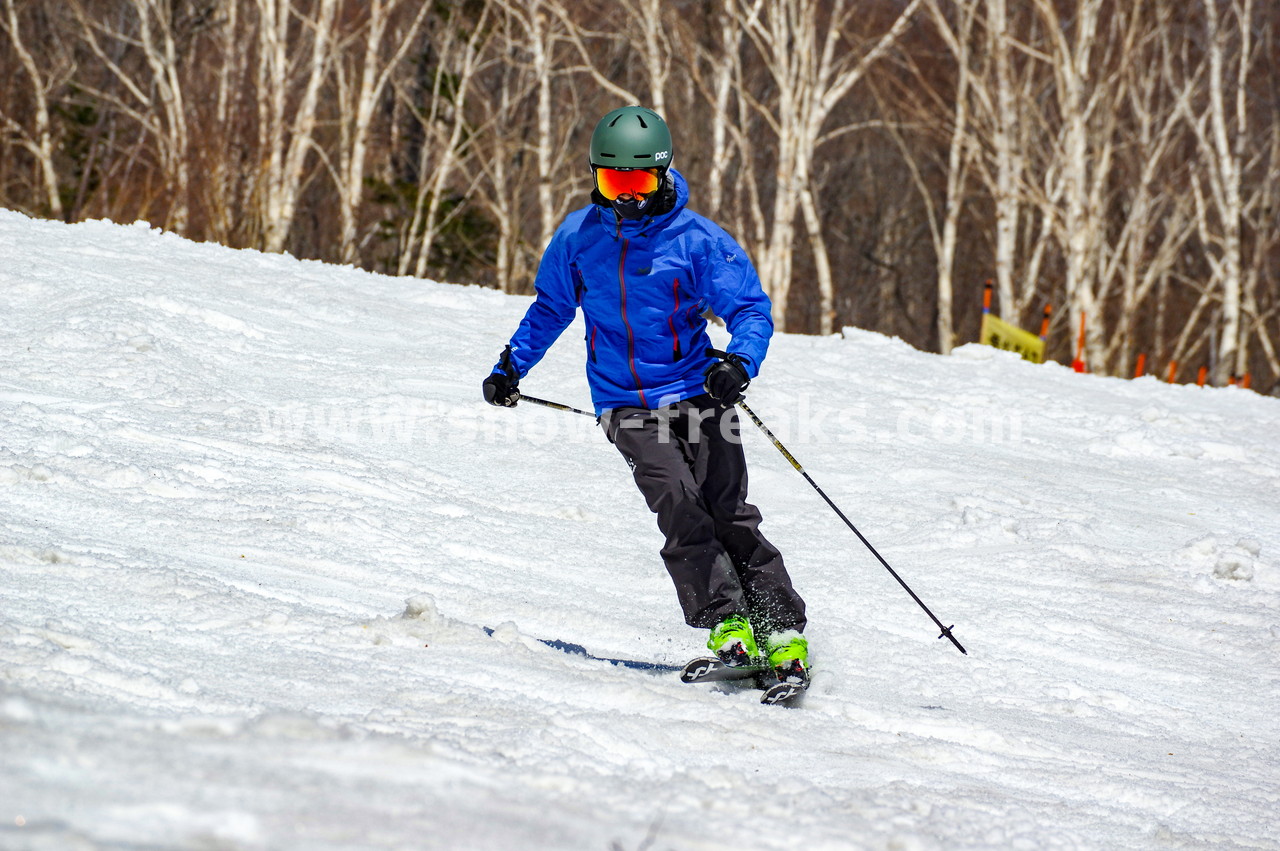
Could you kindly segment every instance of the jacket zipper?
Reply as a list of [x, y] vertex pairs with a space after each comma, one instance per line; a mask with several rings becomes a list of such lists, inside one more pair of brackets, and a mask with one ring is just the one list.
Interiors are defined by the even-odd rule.
[[628, 320], [626, 308], [627, 304], [625, 274], [625, 259], [630, 239], [623, 239], [620, 253], [618, 269], [618, 276], [620, 288], [620, 305], [621, 317], [627, 334], [628, 350], [628, 360], [630, 369], [642, 407], [648, 407], [639, 377], [635, 359], [635, 344], [633, 330]]
[[673, 362], [677, 362], [681, 360], [682, 354], [679, 335], [675, 322], [675, 318], [678, 314], [680, 309], [679, 286], [678, 278], [675, 278], [673, 286], [674, 306], [673, 311], [669, 318], [669, 325], [673, 339]]

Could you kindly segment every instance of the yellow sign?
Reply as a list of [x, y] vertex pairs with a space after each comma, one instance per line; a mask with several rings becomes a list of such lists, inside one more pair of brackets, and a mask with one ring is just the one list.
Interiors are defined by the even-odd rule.
[[1037, 336], [1004, 321], [994, 314], [986, 313], [983, 317], [980, 334], [980, 342], [1000, 349], [1018, 353], [1024, 359], [1034, 363], [1042, 363], [1044, 355], [1044, 341]]

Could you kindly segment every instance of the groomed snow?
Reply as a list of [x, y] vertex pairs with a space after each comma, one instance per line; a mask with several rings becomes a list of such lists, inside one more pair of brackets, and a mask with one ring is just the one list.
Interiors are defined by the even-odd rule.
[[[589, 418], [537, 408], [488, 409], [478, 388], [529, 299], [188, 242], [141, 225], [57, 224], [0, 213], [0, 849], [679, 849], [1280, 848], [1280, 402], [1251, 393], [1082, 376], [972, 345], [945, 359], [861, 330], [830, 338], [779, 336], [748, 401], [970, 652], [961, 656], [758, 432], [748, 433], [753, 496], [809, 605], [816, 680], [801, 708], [763, 708], [754, 689], [681, 685], [672, 674], [628, 670], [547, 647], [538, 638], [575, 642], [597, 655], [677, 664], [700, 651], [700, 634], [684, 626], [656, 550], [661, 540], [623, 462]], [[579, 326], [523, 384], [527, 393], [587, 408]]]

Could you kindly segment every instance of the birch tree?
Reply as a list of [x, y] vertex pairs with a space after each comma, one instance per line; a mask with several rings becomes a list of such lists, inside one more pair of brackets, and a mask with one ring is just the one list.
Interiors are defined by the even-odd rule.
[[[1055, 0], [1034, 0], [1034, 9], [1041, 20], [1045, 36], [1045, 58], [1054, 77], [1054, 104], [1058, 113], [1047, 121], [1049, 128], [1057, 124], [1054, 152], [1060, 185], [1062, 210], [1046, 204], [1045, 213], [1057, 221], [1057, 232], [1064, 252], [1065, 286], [1071, 328], [1080, 327], [1083, 318], [1086, 323], [1086, 363], [1101, 370], [1105, 356], [1096, 277], [1096, 266], [1103, 223], [1100, 206], [1113, 152], [1113, 138], [1106, 127], [1090, 125], [1095, 119], [1102, 123], [1109, 119], [1102, 101], [1109, 92], [1103, 77], [1098, 23], [1103, 0], [1077, 0], [1068, 7], [1073, 19], [1064, 19]], [[1045, 200], [1051, 202], [1056, 192], [1051, 188]]]
[[[485, 104], [491, 117], [490, 132], [476, 136], [477, 168], [484, 178], [483, 190], [479, 192], [479, 203], [496, 222], [498, 233], [495, 249], [495, 282], [500, 291], [516, 292], [523, 276], [517, 273], [520, 258], [521, 222], [520, 190], [516, 186], [516, 176], [521, 141], [511, 128], [516, 125], [517, 105], [522, 99], [520, 75], [507, 63], [496, 64], [491, 74]], [[504, 30], [511, 25], [509, 17], [503, 19], [501, 26]], [[505, 34], [499, 37], [505, 42], [508, 38]]]
[[650, 95], [649, 106], [661, 115], [667, 116], [666, 97], [667, 84], [672, 68], [672, 50], [668, 33], [675, 30], [669, 21], [662, 0], [619, 0], [627, 10], [629, 19], [635, 23], [642, 35], [642, 55]]
[[1013, 321], [1020, 321], [1024, 302], [1015, 286], [1015, 256], [1022, 209], [1020, 189], [1025, 161], [1017, 141], [1020, 123], [1019, 92], [1015, 85], [1011, 57], [1012, 45], [1009, 16], [1006, 0], [986, 0], [987, 19], [986, 36], [988, 52], [992, 59], [994, 98], [994, 108], [989, 104], [992, 156], [994, 161], [995, 251], [995, 280], [1001, 310]]
[[[259, 61], [258, 77], [260, 178], [257, 183], [258, 212], [263, 224], [263, 248], [270, 252], [282, 252], [286, 246], [295, 215], [308, 157], [312, 153], [321, 91], [329, 73], [336, 0], [315, 0], [313, 15], [307, 15], [295, 0], [254, 0], [258, 11]], [[291, 35], [291, 23], [295, 16], [301, 22], [301, 31], [309, 34], [309, 52], [301, 48], [308, 41]], [[299, 75], [302, 91], [291, 111], [290, 97], [295, 87], [295, 75]]]
[[[1174, 148], [1185, 139], [1184, 116], [1197, 85], [1194, 70], [1179, 68], [1180, 43], [1176, 39], [1171, 10], [1161, 4], [1141, 3], [1133, 11], [1141, 17], [1133, 31], [1142, 33], [1121, 60], [1123, 100], [1118, 104], [1129, 116], [1124, 128], [1125, 168], [1117, 174], [1123, 217], [1112, 229], [1114, 235], [1099, 271], [1100, 280], [1116, 282], [1112, 288], [1120, 294], [1116, 326], [1110, 330], [1105, 359], [1122, 375], [1129, 373], [1145, 305], [1153, 293], [1168, 292], [1168, 284], [1177, 272], [1179, 261], [1195, 231], [1193, 206], [1179, 187], [1188, 177], [1188, 168], [1173, 156]], [[1190, 80], [1180, 75], [1185, 71], [1193, 72]], [[1158, 331], [1151, 345], [1156, 346], [1160, 336]]]
[[[937, 32], [955, 60], [954, 87], [948, 106], [945, 97], [934, 91], [926, 74], [908, 54], [905, 64], [912, 71], [902, 87], [925, 94], [929, 99], [915, 108], [913, 118], [921, 127], [930, 128], [935, 125], [946, 127], [946, 159], [942, 165], [943, 187], [940, 202], [935, 199], [934, 187], [925, 177], [908, 144], [896, 127], [889, 130], [898, 144], [924, 204], [935, 256], [937, 306], [935, 326], [940, 353], [949, 354], [955, 342], [954, 317], [954, 266], [964, 202], [964, 188], [975, 149], [970, 105], [973, 76], [971, 54], [975, 46], [974, 31], [977, 14], [977, 0], [963, 0], [950, 4], [955, 13], [954, 20], [938, 0], [928, 0], [926, 8]], [[900, 103], [910, 103], [917, 98], [910, 91], [897, 91], [894, 98]], [[891, 106], [885, 102], [880, 108], [886, 112]], [[948, 121], [938, 121], [944, 114]]]
[[454, 178], [464, 154], [464, 137], [494, 129], [477, 127], [469, 121], [468, 108], [474, 79], [484, 63], [484, 48], [494, 32], [489, 24], [490, 16], [487, 7], [466, 35], [457, 25], [442, 27], [434, 44], [439, 63], [434, 70], [430, 110], [425, 114], [410, 106], [424, 133], [418, 161], [418, 184], [407, 245], [401, 257], [399, 272], [404, 275], [410, 268], [418, 278], [426, 275], [438, 235], [445, 222], [442, 213], [446, 189]]
[[[164, 225], [180, 233], [186, 233], [190, 208], [190, 136], [183, 56], [177, 44], [174, 10], [171, 4], [160, 0], [127, 0], [135, 29], [90, 17], [79, 0], [70, 5], [81, 24], [84, 43], [119, 87], [121, 93], [87, 84], [83, 87], [131, 118], [155, 141], [160, 165], [168, 186], [169, 203]], [[141, 53], [141, 68], [127, 60], [129, 47]], [[104, 39], [122, 46], [126, 50], [107, 50]]]
[[[716, 28], [721, 39], [708, 49], [699, 45], [702, 60], [693, 66], [694, 75], [711, 106], [710, 171], [707, 183], [709, 212], [714, 218], [720, 215], [726, 193], [725, 181], [731, 162], [735, 156], [741, 158], [745, 143], [741, 126], [731, 112], [731, 105], [742, 106], [743, 100], [732, 95], [743, 86], [742, 45], [744, 37], [744, 22], [758, 17], [763, 0], [758, 0], [742, 15], [726, 14], [723, 8], [717, 10], [722, 25]], [[710, 67], [709, 79], [705, 80], [698, 72], [701, 67]], [[734, 0], [721, 0], [723, 4]]]
[[[358, 257], [358, 214], [364, 193], [364, 180], [368, 157], [369, 139], [376, 107], [382, 99], [392, 75], [418, 37], [430, 6], [422, 2], [409, 22], [397, 30], [393, 25], [399, 12], [408, 5], [407, 0], [370, 0], [362, 25], [351, 39], [352, 46], [339, 51], [339, 88], [341, 143], [336, 183], [339, 196], [339, 242], [341, 263], [355, 263]], [[353, 88], [348, 79], [353, 76], [358, 79]]]
[[[666, 91], [674, 63], [673, 37], [678, 37], [679, 19], [664, 8], [661, 0], [609, 0], [594, 7], [581, 1], [569, 3], [558, 0], [543, 0], [546, 9], [558, 19], [563, 30], [563, 38], [571, 45], [581, 61], [580, 65], [562, 67], [565, 72], [585, 71], [603, 89], [623, 104], [645, 105], [666, 117]], [[629, 80], [609, 72], [608, 65], [636, 66], [642, 71], [648, 98], [640, 98], [637, 87], [628, 87]], [[608, 22], [619, 21], [613, 29], [596, 29], [586, 21], [593, 17]]]
[[525, 292], [544, 246], [569, 208], [587, 202], [586, 141], [595, 118], [621, 103], [641, 103], [665, 112], [677, 137], [678, 165], [694, 186], [692, 205], [732, 231], [755, 258], [782, 328], [828, 333], [846, 316], [944, 352], [967, 320], [956, 310], [976, 304], [977, 282], [995, 277], [1001, 315], [1026, 327], [1046, 299], [1065, 308], [1052, 347], [1059, 352], [1087, 315], [1089, 368], [1127, 374], [1134, 354], [1210, 359], [1215, 384], [1250, 371], [1280, 379], [1280, 122], [1276, 3], [1259, 0], [1027, 0], [898, 0], [884, 5], [841, 0], [718, 0], [667, 4], [656, 0], [469, 0], [465, 3], [325, 0], [0, 0], [0, 204], [61, 217], [147, 218], [192, 236], [417, 274], [446, 273]]
[[[1024, 113], [1034, 96], [1030, 93], [1040, 81], [1030, 64], [1020, 77], [1015, 73], [1012, 53], [1017, 45], [1005, 0], [928, 0], [927, 8], [935, 29], [955, 63], [953, 90], [949, 104], [939, 101], [925, 125], [949, 128], [943, 174], [943, 202], [934, 204], [931, 193], [926, 204], [937, 261], [938, 318], [937, 325], [940, 351], [949, 351], [954, 335], [953, 301], [956, 251], [961, 237], [960, 218], [965, 204], [965, 186], [971, 172], [985, 184], [993, 213], [990, 222], [993, 250], [992, 265], [979, 271], [978, 279], [994, 278], [998, 312], [1009, 321], [1020, 324], [1036, 291], [1038, 263], [1043, 254], [1043, 240], [1020, 240], [1024, 227], [1034, 224], [1024, 214], [1028, 139], [1021, 136], [1029, 130]], [[918, 68], [911, 76], [911, 86], [930, 86]], [[925, 184], [916, 169], [916, 182], [924, 191]], [[910, 100], [911, 92], [902, 92], [899, 101]], [[1019, 266], [1022, 251], [1028, 255]]]
[[[912, 20], [922, 0], [911, 0], [882, 35], [872, 40], [867, 51], [850, 51], [848, 30], [851, 19], [864, 10], [849, 0], [834, 0], [825, 21], [820, 21], [818, 5], [804, 0], [777, 0], [763, 4], [738, 0], [734, 9], [777, 93], [770, 104], [755, 103], [776, 139], [772, 214], [767, 241], [754, 250], [760, 274], [772, 298], [775, 323], [784, 330], [791, 288], [797, 213], [812, 209], [804, 194], [812, 192], [813, 168], [817, 148], [828, 137], [823, 132], [836, 107], [898, 40]], [[812, 239], [821, 302], [819, 333], [831, 333], [834, 327], [834, 282], [824, 243]], [[820, 231], [812, 216], [805, 221], [810, 235]]]
[[19, 141], [35, 160], [45, 203], [51, 216], [60, 220], [65, 216], [54, 157], [54, 138], [50, 115], [50, 95], [70, 73], [71, 65], [67, 57], [60, 51], [46, 49], [41, 51], [43, 62], [38, 63], [29, 46], [21, 24], [15, 0], [4, 0], [3, 15], [0, 25], [8, 39], [30, 84], [29, 91], [31, 99], [34, 127], [30, 128], [9, 115], [2, 115], [4, 125]]
[[[1215, 249], [1209, 258], [1221, 292], [1222, 323], [1213, 370], [1213, 383], [1224, 386], [1232, 376], [1245, 372], [1241, 345], [1243, 277], [1241, 223], [1247, 210], [1242, 183], [1249, 126], [1248, 76], [1254, 60], [1253, 25], [1253, 0], [1233, 0], [1225, 5], [1217, 0], [1201, 0], [1199, 5], [1204, 14], [1206, 51], [1208, 55], [1207, 108], [1193, 122], [1203, 159], [1208, 201], [1218, 228], [1214, 234], [1205, 215], [1199, 224], [1206, 243]], [[1234, 23], [1223, 20], [1223, 7]]]
[[1256, 339], [1266, 363], [1280, 388], [1280, 352], [1276, 351], [1280, 333], [1273, 334], [1269, 327], [1280, 319], [1280, 289], [1277, 284], [1280, 260], [1280, 225], [1275, 212], [1280, 209], [1280, 181], [1265, 177], [1280, 175], [1280, 117], [1274, 109], [1268, 133], [1256, 135], [1260, 151], [1252, 171], [1264, 177], [1252, 183], [1255, 190], [1245, 221], [1252, 234], [1252, 252], [1246, 255], [1244, 266], [1246, 270], [1243, 304], [1244, 323], [1238, 375], [1248, 375], [1248, 340]]
[[[496, 0], [506, 20], [504, 54], [514, 65], [520, 79], [514, 88], [523, 92], [525, 106], [533, 120], [523, 141], [521, 157], [532, 159], [533, 174], [529, 176], [535, 187], [537, 229], [531, 240], [533, 254], [539, 257], [575, 198], [582, 196], [569, 188], [584, 185], [585, 147], [574, 147], [574, 132], [591, 129], [593, 117], [584, 114], [573, 79], [582, 71], [582, 66], [571, 65], [565, 56], [574, 39], [571, 19], [557, 0]], [[510, 132], [516, 126], [527, 126], [513, 114], [512, 120], [498, 132]], [[512, 107], [518, 111], [521, 104], [513, 102]], [[572, 162], [578, 167], [565, 167]]]
[[[251, 95], [246, 94], [250, 88], [248, 47], [253, 43], [244, 30], [244, 20], [241, 14], [242, 0], [220, 0], [214, 39], [218, 60], [215, 73], [211, 143], [203, 148], [207, 177], [201, 188], [208, 210], [210, 237], [224, 244], [235, 244], [235, 233], [248, 230], [241, 223], [246, 218], [240, 214], [245, 196], [241, 189], [251, 181], [242, 170], [244, 159], [238, 133], [244, 122], [239, 120]], [[256, 244], [256, 236], [248, 244]]]
[[526, 20], [528, 37], [526, 45], [530, 58], [531, 72], [536, 85], [536, 134], [533, 149], [537, 166], [537, 192], [540, 227], [536, 244], [542, 248], [549, 244], [559, 220], [555, 203], [552, 174], [557, 165], [556, 149], [557, 145], [553, 116], [554, 110], [552, 90], [552, 63], [551, 22], [540, 0], [532, 0]]

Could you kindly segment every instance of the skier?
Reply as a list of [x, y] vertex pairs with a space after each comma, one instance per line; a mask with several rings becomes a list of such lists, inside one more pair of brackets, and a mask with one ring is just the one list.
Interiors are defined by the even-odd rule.
[[[548, 244], [535, 276], [536, 298], [482, 388], [487, 403], [513, 407], [519, 400], [518, 384], [583, 308], [586, 327], [586, 371], [600, 425], [628, 464], [667, 541], [661, 551], [688, 625], [712, 630], [706, 646], [730, 666], [760, 664], [763, 657], [783, 681], [808, 680], [805, 605], [794, 589], [779, 551], [759, 532], [760, 512], [746, 501], [747, 473], [735, 404], [761, 367], [773, 329], [771, 304], [748, 257], [730, 235], [714, 223], [687, 208], [689, 186], [672, 166], [673, 142], [665, 121], [651, 109], [631, 105], [608, 113], [598, 123], [591, 138], [589, 160], [594, 182], [590, 205], [569, 214]], [[725, 359], [711, 357], [704, 313], [708, 309], [725, 322], [732, 337]]]

